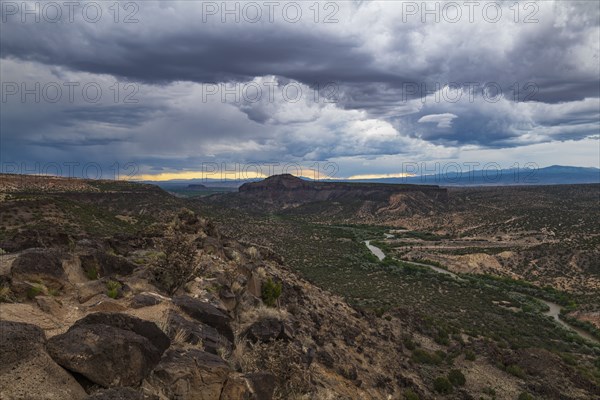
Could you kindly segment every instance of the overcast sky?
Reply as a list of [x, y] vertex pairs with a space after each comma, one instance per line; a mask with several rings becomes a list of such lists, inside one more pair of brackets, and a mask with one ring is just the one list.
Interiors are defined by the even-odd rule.
[[571, 2], [429, 2], [405, 2], [396, 1], [282, 2], [139, 1], [135, 2], [82, 2], [78, 6], [59, 2], [3, 2], [0, 38], [2, 94], [0, 151], [4, 171], [39, 166], [52, 173], [57, 165], [67, 174], [67, 165], [97, 163], [106, 178], [112, 165], [134, 163], [138, 176], [189, 177], [223, 162], [229, 168], [239, 165], [275, 163], [333, 168], [337, 176], [400, 174], [404, 162], [425, 162], [433, 168], [435, 162], [496, 163], [505, 168], [532, 162], [541, 166], [554, 165], [600, 166], [600, 3], [595, 1]]

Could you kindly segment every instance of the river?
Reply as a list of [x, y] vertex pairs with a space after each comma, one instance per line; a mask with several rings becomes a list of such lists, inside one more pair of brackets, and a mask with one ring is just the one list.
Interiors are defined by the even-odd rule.
[[[546, 304], [550, 309], [542, 314], [553, 318], [558, 324], [571, 331], [576, 333], [583, 338], [599, 345], [600, 341], [589, 333], [581, 329], [571, 325], [559, 318], [561, 309], [560, 305], [542, 299], [536, 298], [539, 301]], [[401, 260], [404, 263], [412, 264], [429, 268], [436, 272], [448, 275], [459, 280], [463, 280], [458, 275], [439, 267], [423, 263]], [[368, 249], [381, 261], [385, 258], [384, 252], [379, 248], [371, 244], [369, 239], [365, 243]], [[384, 234], [388, 239], [388, 234]]]
[[371, 241], [369, 240], [368, 239], [365, 243], [368, 249], [381, 261], [385, 258], [385, 255], [381, 249], [375, 246], [370, 244]]
[[600, 341], [593, 336], [589, 333], [581, 329], [571, 325], [559, 318], [561, 308], [558, 304], [541, 299], [536, 299], [541, 302], [542, 302], [548, 306], [549, 310], [543, 313], [545, 315], [551, 317], [557, 322], [564, 327], [576, 333], [587, 340], [595, 343], [600, 344]]

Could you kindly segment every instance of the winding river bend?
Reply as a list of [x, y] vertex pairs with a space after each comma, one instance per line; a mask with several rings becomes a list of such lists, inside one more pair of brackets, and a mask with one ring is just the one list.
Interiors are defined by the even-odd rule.
[[[547, 305], [549, 310], [543, 313], [543, 315], [553, 318], [558, 324], [571, 331], [576, 333], [583, 338], [593, 343], [600, 344], [600, 341], [586, 331], [571, 325], [559, 318], [561, 310], [560, 305], [552, 302], [537, 298], [535, 299]], [[436, 272], [448, 275], [458, 280], [463, 280], [458, 275], [439, 267], [422, 263], [402, 260], [403, 263], [411, 264], [426, 267]], [[370, 243], [372, 241], [368, 240], [364, 242], [369, 250], [381, 261], [386, 257], [383, 251]], [[394, 235], [385, 234], [386, 239], [391, 237]]]
[[368, 240], [364, 242], [369, 250], [370, 250], [372, 254], [374, 254], [381, 262], [385, 257], [385, 255], [381, 249], [369, 243], [372, 241]]

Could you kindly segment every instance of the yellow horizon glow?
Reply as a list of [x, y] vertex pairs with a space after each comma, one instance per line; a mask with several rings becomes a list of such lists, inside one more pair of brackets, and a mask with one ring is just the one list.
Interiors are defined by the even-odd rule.
[[388, 174], [368, 174], [354, 175], [347, 178], [345, 178], [349, 180], [368, 179], [373, 179], [394, 178], [398, 178], [411, 177], [415, 176], [414, 174], [404, 173], [392, 173]]
[[[217, 172], [193, 171], [182, 171], [180, 172], [166, 172], [155, 174], [143, 174], [130, 177], [121, 177], [125, 180], [144, 181], [159, 181], [180, 180], [203, 179], [232, 180], [246, 180], [259, 178], [264, 179], [270, 176], [254, 171], [240, 172]], [[315, 175], [305, 174], [297, 174], [291, 173], [291, 175], [310, 179], [315, 179]], [[333, 178], [322, 175], [319, 179], [331, 179]]]
[[[132, 177], [121, 178], [125, 180], [161, 181], [178, 180], [205, 179], [230, 180], [264, 179], [269, 176], [254, 171], [240, 172], [221, 172], [191, 171], [181, 171], [179, 172], [166, 172], [155, 174], [143, 174]], [[335, 179], [360, 180], [369, 179], [398, 178], [411, 177], [416, 175], [407, 173], [391, 173], [389, 174], [363, 174], [355, 175], [345, 178], [329, 177], [324, 175], [319, 177], [320, 180]], [[315, 175], [305, 174], [291, 174], [295, 176], [311, 179], [315, 179]]]
[[254, 171], [248, 171], [241, 174], [238, 172], [223, 172], [225, 173], [217, 172], [195, 171], [183, 171], [181, 172], [167, 172], [156, 174], [144, 174], [131, 177], [130, 180], [169, 181], [167, 180], [188, 179], [210, 179], [233, 180], [239, 180], [261, 178], [266, 178], [267, 176], [263, 174], [260, 174]]

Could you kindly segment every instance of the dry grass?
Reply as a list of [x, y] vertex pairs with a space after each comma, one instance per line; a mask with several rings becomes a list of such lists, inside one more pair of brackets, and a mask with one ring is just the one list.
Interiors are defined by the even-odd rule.
[[172, 342], [178, 344], [182, 344], [186, 343], [189, 337], [189, 333], [185, 329], [181, 328], [178, 328], [175, 332], [172, 338]]
[[247, 249], [247, 253], [251, 260], [254, 261], [258, 260], [260, 257], [260, 253], [257, 248], [252, 246]]
[[8, 286], [1, 286], [0, 289], [0, 302], [4, 302], [11, 303], [15, 301], [15, 297], [11, 290]]
[[309, 368], [304, 359], [304, 355], [301, 349], [295, 344], [282, 341], [273, 341], [268, 343], [259, 343], [252, 344], [248, 343], [241, 354], [235, 356], [240, 358], [235, 360], [244, 372], [253, 372], [266, 371], [272, 373], [276, 378], [276, 386], [274, 395], [274, 399], [299, 399], [308, 398], [312, 399], [312, 394], [311, 376]]
[[267, 318], [274, 318], [282, 320], [287, 320], [291, 317], [288, 311], [284, 309], [269, 307], [261, 304], [259, 307], [255, 307], [245, 310], [240, 313], [239, 324], [239, 331], [241, 331], [253, 323]]
[[[175, 329], [172, 326], [172, 322], [169, 314], [166, 311], [162, 316], [155, 324], [170, 338], [172, 343], [181, 346], [191, 346], [188, 342], [190, 338], [190, 332], [183, 328], [179, 328]], [[204, 345], [201, 339], [200, 341], [192, 346], [197, 348], [204, 349]]]
[[155, 322], [158, 327], [168, 336], [169, 335], [170, 327], [170, 320], [169, 315], [165, 312], [159, 320]]

